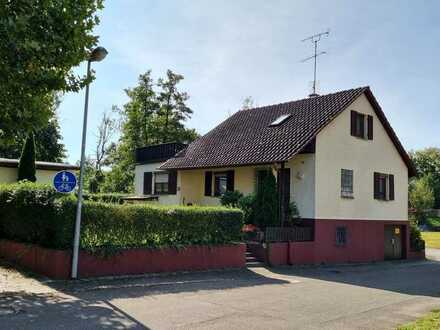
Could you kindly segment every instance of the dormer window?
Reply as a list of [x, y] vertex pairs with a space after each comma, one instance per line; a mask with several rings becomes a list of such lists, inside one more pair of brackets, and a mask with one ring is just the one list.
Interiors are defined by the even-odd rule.
[[351, 111], [351, 135], [359, 138], [364, 139], [373, 140], [373, 117], [370, 115], [366, 115], [355, 111]]
[[269, 126], [276, 126], [280, 125], [284, 122], [289, 118], [291, 117], [291, 114], [287, 114], [279, 116], [276, 120], [272, 122]]

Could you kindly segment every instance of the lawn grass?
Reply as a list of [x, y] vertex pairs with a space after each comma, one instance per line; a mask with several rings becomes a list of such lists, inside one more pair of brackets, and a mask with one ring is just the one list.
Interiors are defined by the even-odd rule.
[[425, 330], [440, 329], [440, 310], [434, 310], [434, 311], [412, 323], [398, 327], [397, 330]]
[[429, 248], [436, 248], [440, 249], [440, 232], [422, 232], [421, 234], [423, 239], [425, 240], [426, 247]]

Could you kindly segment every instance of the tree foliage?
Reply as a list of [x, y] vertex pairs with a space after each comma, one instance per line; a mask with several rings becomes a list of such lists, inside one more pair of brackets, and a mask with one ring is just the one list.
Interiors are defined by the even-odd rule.
[[269, 226], [279, 226], [280, 224], [278, 206], [279, 208], [279, 200], [276, 180], [271, 170], [268, 170], [265, 176], [264, 176], [262, 184], [259, 187], [256, 194], [255, 211], [254, 215], [255, 219], [255, 223], [259, 228], [263, 229]]
[[409, 195], [410, 205], [414, 210], [416, 219], [420, 224], [424, 223], [425, 218], [427, 210], [433, 207], [435, 200], [433, 191], [430, 185], [431, 180], [429, 175], [416, 180], [411, 183], [410, 188]]
[[36, 180], [35, 154], [35, 145], [34, 134], [30, 133], [24, 145], [22, 153], [20, 159], [18, 169], [18, 181], [27, 180], [33, 182], [37, 181]]
[[[52, 118], [50, 118], [46, 125], [35, 132], [35, 141], [36, 159], [41, 161], [56, 162], [61, 162], [66, 156], [66, 152], [64, 144], [61, 142], [62, 137], [58, 120], [56, 113], [56, 108], [50, 110], [52, 114]], [[0, 139], [0, 157], [17, 159], [20, 158], [21, 153], [28, 134], [22, 128], [14, 133], [12, 142]], [[57, 108], [60, 102], [58, 96], [54, 96], [55, 100], [54, 105]]]
[[79, 77], [73, 73], [72, 68], [88, 58], [89, 51], [97, 44], [98, 37], [93, 34], [93, 29], [99, 22], [96, 12], [103, 7], [103, 0], [65, 0], [53, 1], [31, 0], [5, 0], [0, 3], [0, 62], [0, 135], [0, 139], [12, 141], [16, 131], [23, 129], [27, 132], [35, 131], [47, 124], [51, 114], [49, 105], [54, 101], [52, 95], [53, 91], [77, 91], [86, 84], [86, 76]]
[[112, 138], [116, 131], [117, 127], [117, 122], [109, 113], [105, 112], [103, 114], [97, 130], [97, 141], [95, 149], [95, 153], [93, 158], [89, 157], [86, 161], [86, 166], [85, 185], [90, 193], [95, 193], [99, 192], [104, 181], [105, 177], [103, 169], [109, 162], [108, 158], [112, 150], [116, 148], [115, 144], [112, 142]]
[[117, 145], [109, 155], [109, 162], [112, 168], [110, 172], [106, 174], [105, 182], [103, 184], [103, 192], [132, 192], [133, 186], [135, 160], [134, 157], [136, 148], [154, 144], [170, 142], [192, 142], [197, 136], [196, 130], [185, 128], [184, 122], [191, 117], [192, 111], [186, 104], [189, 97], [188, 94], [179, 90], [179, 84], [184, 78], [180, 75], [168, 70], [165, 78], [160, 78], [156, 85], [149, 71], [140, 75], [138, 81], [138, 85], [125, 91], [130, 100], [118, 111], [121, 118], [121, 136]]
[[421, 150], [410, 153], [411, 158], [415, 165], [417, 170], [417, 177], [419, 178], [426, 177], [427, 183], [433, 191], [435, 201], [434, 202], [434, 207], [440, 208], [440, 148], [427, 148], [422, 150]]
[[255, 103], [253, 98], [251, 97], [253, 96], [246, 96], [248, 97], [244, 98], [242, 105], [241, 110], [247, 110], [251, 109], [255, 107]]

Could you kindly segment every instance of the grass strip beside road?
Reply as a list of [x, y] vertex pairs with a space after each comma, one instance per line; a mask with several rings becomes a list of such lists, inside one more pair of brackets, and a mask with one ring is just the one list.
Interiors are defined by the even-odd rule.
[[440, 310], [435, 310], [430, 313], [424, 317], [419, 319], [416, 321], [412, 323], [398, 327], [397, 330], [429, 330], [440, 329]]
[[422, 237], [425, 241], [427, 249], [428, 248], [435, 248], [440, 249], [440, 232], [422, 232]]

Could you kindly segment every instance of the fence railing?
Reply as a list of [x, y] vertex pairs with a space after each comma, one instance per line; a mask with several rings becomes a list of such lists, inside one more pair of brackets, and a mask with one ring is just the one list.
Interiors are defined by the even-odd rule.
[[267, 242], [276, 242], [297, 241], [313, 241], [313, 227], [267, 227], [265, 232], [264, 239]]

